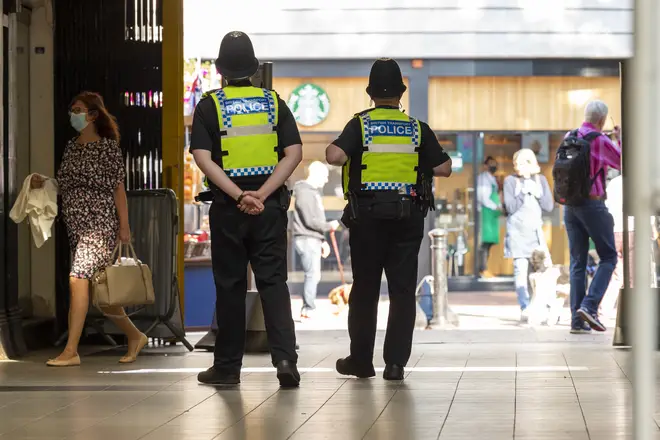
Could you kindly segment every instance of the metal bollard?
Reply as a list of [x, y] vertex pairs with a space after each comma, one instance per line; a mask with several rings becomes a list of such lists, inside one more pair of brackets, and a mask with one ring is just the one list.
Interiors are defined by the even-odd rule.
[[433, 289], [433, 314], [432, 323], [443, 328], [449, 325], [458, 327], [459, 321], [457, 316], [449, 307], [447, 294], [448, 290], [446, 265], [447, 245], [447, 230], [437, 228], [430, 231], [429, 235], [431, 239], [432, 263]]

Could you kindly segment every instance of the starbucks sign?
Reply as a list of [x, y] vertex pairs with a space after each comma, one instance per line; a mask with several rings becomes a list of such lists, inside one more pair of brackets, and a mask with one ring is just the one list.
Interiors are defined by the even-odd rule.
[[330, 101], [326, 92], [320, 87], [314, 84], [305, 83], [295, 88], [292, 92], [287, 103], [293, 114], [295, 119], [300, 125], [310, 127], [318, 124], [325, 120], [329, 112], [330, 106]]

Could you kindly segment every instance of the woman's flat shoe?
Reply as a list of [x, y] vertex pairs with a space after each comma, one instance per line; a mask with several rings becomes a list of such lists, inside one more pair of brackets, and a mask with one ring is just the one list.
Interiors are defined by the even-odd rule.
[[148, 341], [148, 337], [146, 335], [142, 334], [140, 341], [133, 353], [128, 353], [123, 357], [119, 361], [119, 363], [132, 363], [136, 361], [137, 357], [143, 348], [147, 345]]
[[80, 366], [81, 362], [80, 358], [77, 353], [75, 356], [65, 360], [55, 359], [51, 359], [46, 362], [46, 365], [52, 367], [63, 367]]

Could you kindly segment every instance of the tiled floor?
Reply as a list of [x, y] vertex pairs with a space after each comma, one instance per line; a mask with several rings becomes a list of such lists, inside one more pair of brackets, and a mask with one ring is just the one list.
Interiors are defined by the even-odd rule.
[[[21, 362], [0, 362], [0, 440], [37, 439], [121, 440], [216, 439], [277, 440], [281, 439], [398, 440], [435, 439], [602, 440], [631, 438], [631, 413], [630, 352], [612, 349], [607, 336], [569, 336], [565, 328], [549, 330], [493, 330], [490, 335], [471, 330], [419, 332], [405, 382], [388, 384], [379, 377], [365, 381], [342, 378], [333, 371], [336, 358], [346, 354], [347, 339], [344, 331], [299, 331], [302, 386], [297, 390], [280, 391], [266, 355], [247, 355], [241, 388], [221, 389], [198, 385], [195, 373], [211, 363], [210, 353], [184, 353], [181, 348], [150, 348], [135, 365], [118, 366], [116, 352], [85, 355], [81, 368], [49, 369], [42, 364], [50, 353], [39, 353]], [[383, 367], [378, 350], [376, 364]], [[655, 423], [656, 438], [660, 439], [660, 431]]]

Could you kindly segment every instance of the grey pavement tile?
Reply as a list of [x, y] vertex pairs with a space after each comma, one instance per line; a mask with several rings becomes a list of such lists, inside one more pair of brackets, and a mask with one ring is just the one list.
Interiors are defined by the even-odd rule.
[[353, 439], [360, 439], [364, 437], [373, 424], [373, 421], [359, 420], [343, 421], [345, 420], [326, 420], [317, 422], [310, 420], [300, 427], [295, 432], [290, 438], [303, 440], [332, 439], [340, 439], [344, 440]]
[[307, 420], [307, 416], [295, 415], [295, 416], [259, 418], [249, 416], [233, 425], [221, 433], [217, 438], [222, 439], [257, 438], [262, 438], [285, 439], [289, 437]]
[[94, 418], [67, 418], [69, 417], [55, 418], [46, 418], [30, 423], [5, 434], [5, 437], [12, 438], [24, 438], [26, 437], [46, 439], [67, 437], [92, 426], [100, 422], [102, 419]]
[[577, 399], [577, 393], [573, 387], [549, 387], [523, 388], [517, 387], [516, 392], [516, 399], [522, 401], [535, 401], [544, 402], [563, 401]]
[[[364, 438], [364, 434], [358, 431], [352, 432], [354, 431], [347, 432], [341, 429], [337, 430], [327, 429], [324, 431], [298, 431], [288, 438], [292, 440], [334, 440], [338, 439], [347, 440], [360, 440]], [[222, 438], [222, 440], [250, 440], [250, 437], [239, 437], [231, 439], [227, 438]]]
[[492, 438], [499, 439], [513, 439], [513, 426], [501, 424], [490, 425], [482, 422], [478, 422], [470, 426], [462, 425], [445, 425], [441, 432], [440, 439], [450, 438], [453, 439], [457, 438], [470, 439], [488, 439]]
[[559, 418], [553, 417], [529, 419], [517, 415], [515, 427], [517, 433], [524, 434], [530, 432], [553, 432], [557, 431], [566, 432], [579, 432], [587, 430], [584, 421], [581, 417], [567, 417]]
[[2, 408], [2, 415], [3, 419], [20, 418], [30, 418], [35, 419], [44, 417], [57, 411], [61, 410], [81, 399], [63, 399], [36, 401], [32, 399], [23, 399]]
[[592, 438], [618, 438], [630, 436], [631, 437], [633, 436], [632, 432], [632, 428], [613, 428], [604, 426], [604, 427], [589, 428], [589, 433]]
[[3, 414], [2, 418], [2, 422], [0, 424], [0, 439], [11, 438], [10, 433], [23, 427], [26, 426], [35, 421], [35, 418], [13, 417], [5, 417]]
[[400, 423], [388, 424], [376, 423], [368, 432], [364, 437], [365, 440], [399, 440], [403, 439], [420, 440], [437, 440], [440, 431], [440, 427], [414, 425], [410, 426]]
[[[563, 440], [591, 440], [586, 431], [579, 431], [569, 432], [557, 431], [543, 432], [539, 431], [537, 432], [524, 432], [518, 433], [516, 431], [515, 440], [556, 440], [560, 439]], [[597, 440], [611, 440], [606, 437], [602, 437]]]
[[104, 426], [95, 425], [95, 426], [65, 437], [68, 440], [138, 440], [149, 433], [153, 429], [140, 426], [128, 426], [124, 425]]
[[[301, 389], [280, 391], [274, 372], [243, 373], [241, 387], [224, 389], [199, 385], [193, 372], [125, 374], [99, 374], [104, 371], [180, 368], [206, 368], [213, 360], [209, 353], [184, 353], [174, 356], [146, 356], [131, 366], [118, 366], [110, 356], [86, 356], [81, 369], [51, 370], [44, 368], [40, 355], [20, 363], [0, 364], [0, 439], [59, 438], [73, 440], [261, 439], [324, 439], [415, 440], [436, 439], [442, 428], [441, 439], [514, 439], [531, 440], [588, 439], [587, 430], [597, 440], [632, 438], [632, 385], [619, 366], [630, 369], [630, 353], [612, 350], [608, 341], [566, 342], [556, 339], [537, 344], [524, 342], [529, 336], [505, 339], [501, 335], [489, 341], [486, 333], [463, 335], [448, 332], [427, 332], [418, 336], [429, 342], [436, 338], [453, 338], [454, 344], [415, 344], [409, 366], [416, 366], [402, 383], [388, 383], [378, 376], [368, 380], [347, 379], [334, 372], [334, 362], [349, 350], [345, 334], [305, 334], [299, 338], [306, 343], [300, 353], [300, 366], [329, 369], [304, 372]], [[244, 367], [271, 367], [268, 355], [247, 355]], [[567, 365], [588, 370], [548, 371], [543, 368]], [[382, 350], [376, 350], [375, 366], [382, 367]], [[525, 371], [498, 371], [519, 365]]]
[[[444, 433], [438, 438], [441, 440], [456, 440], [477, 439], [500, 440], [509, 440], [513, 439], [512, 434], [507, 432], [489, 432], [480, 431], [476, 432], [470, 432], [466, 433], [456, 432], [450, 432]], [[428, 436], [429, 440], [433, 440], [433, 437], [429, 437]]]
[[164, 426], [141, 437], [140, 440], [179, 440], [183, 439], [188, 440], [212, 440], [220, 437], [221, 431], [211, 430], [203, 428], [195, 428], [197, 427], [182, 429], [184, 428]]
[[50, 436], [48, 437], [31, 437], [19, 435], [14, 436], [16, 437], [12, 437], [12, 440], [64, 440], [67, 438], [65, 437]]

